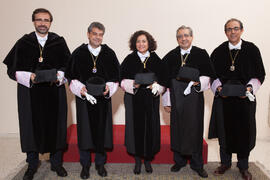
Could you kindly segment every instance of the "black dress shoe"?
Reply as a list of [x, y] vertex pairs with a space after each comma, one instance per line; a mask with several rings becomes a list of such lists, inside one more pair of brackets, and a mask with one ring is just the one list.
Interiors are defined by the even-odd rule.
[[184, 166], [177, 165], [179, 164], [174, 164], [171, 168], [171, 172], [176, 172], [180, 171], [180, 169]]
[[227, 170], [231, 168], [231, 166], [229, 166], [221, 164], [221, 166], [220, 166], [214, 171], [214, 175], [219, 176], [219, 175], [223, 175]]
[[198, 175], [203, 178], [207, 178], [208, 177], [208, 173], [202, 168], [203, 169], [196, 169], [190, 168], [192, 169], [196, 172], [197, 172]]
[[23, 179], [24, 180], [32, 180], [34, 176], [35, 172], [36, 174], [37, 169], [29, 168], [28, 168], [25, 173]]
[[80, 176], [82, 179], [88, 179], [90, 176], [89, 169], [91, 168], [87, 166], [83, 166], [81, 171]]
[[141, 173], [141, 158], [137, 156], [135, 156], [135, 167], [133, 171], [135, 175], [137, 175]]
[[144, 161], [145, 169], [146, 172], [151, 174], [153, 171], [151, 164], [151, 161]]
[[105, 165], [96, 165], [95, 167], [97, 171], [99, 176], [104, 177], [108, 176], [107, 175], [107, 172], [104, 166]]
[[248, 180], [252, 180], [252, 176], [250, 172], [247, 170], [240, 170], [240, 174], [241, 173], [243, 179]]
[[66, 170], [65, 170], [63, 166], [56, 166], [58, 167], [51, 166], [51, 170], [57, 173], [58, 176], [62, 177], [66, 177], [68, 175]]

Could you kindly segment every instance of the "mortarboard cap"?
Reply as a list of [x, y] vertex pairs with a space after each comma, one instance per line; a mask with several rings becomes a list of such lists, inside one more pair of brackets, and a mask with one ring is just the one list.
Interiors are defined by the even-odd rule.
[[200, 73], [198, 69], [190, 67], [184, 67], [186, 66], [180, 68], [176, 77], [177, 80], [192, 81], [199, 82], [199, 77]]
[[105, 91], [105, 82], [103, 78], [97, 77], [93, 77], [89, 78], [86, 82], [86, 87], [87, 91], [90, 95], [97, 96], [103, 96], [103, 92]]
[[34, 81], [38, 83], [47, 82], [53, 82], [57, 80], [57, 70], [55, 69], [52, 69], [48, 70], [36, 70], [35, 74], [36, 74], [35, 80]]
[[147, 85], [154, 83], [155, 80], [156, 82], [156, 78], [154, 73], [150, 72], [146, 73], [137, 73], [135, 76], [135, 82], [136, 84]]
[[223, 85], [222, 88], [221, 92], [218, 94], [221, 96], [246, 96], [246, 87], [242, 84], [231, 84], [227, 83]]

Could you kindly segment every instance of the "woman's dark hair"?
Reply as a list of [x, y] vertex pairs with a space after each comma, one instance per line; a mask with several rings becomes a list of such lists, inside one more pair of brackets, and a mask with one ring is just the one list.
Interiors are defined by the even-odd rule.
[[151, 51], [155, 51], [157, 47], [157, 44], [155, 40], [152, 36], [152, 35], [145, 31], [141, 30], [140, 31], [136, 31], [131, 37], [129, 41], [129, 44], [130, 50], [134, 51], [138, 50], [136, 48], [136, 44], [137, 38], [141, 35], [145, 35], [147, 39], [149, 48], [148, 49], [151, 53]]

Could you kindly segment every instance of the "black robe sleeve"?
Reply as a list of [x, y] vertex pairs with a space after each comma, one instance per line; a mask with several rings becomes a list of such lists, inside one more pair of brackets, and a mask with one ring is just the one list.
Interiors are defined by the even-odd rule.
[[16, 65], [17, 53], [16, 53], [18, 50], [18, 40], [16, 43], [8, 54], [5, 58], [3, 62], [3, 63], [7, 65], [7, 73], [10, 78], [16, 81], [15, 73], [16, 71]]
[[108, 58], [106, 59], [111, 61], [109, 63], [105, 63], [103, 64], [106, 69], [107, 82], [119, 82], [120, 74], [120, 65], [116, 55], [114, 51], [106, 45], [103, 45], [104, 49], [108, 49], [105, 51], [107, 52], [106, 55]]
[[261, 84], [264, 82], [265, 76], [265, 71], [262, 59], [261, 54], [257, 46], [256, 46], [252, 43], [250, 48], [251, 54], [251, 59], [255, 60], [254, 61], [254, 68], [251, 72], [250, 70], [251, 78], [255, 78], [260, 79], [258, 80], [262, 83]]
[[76, 49], [75, 49], [70, 57], [70, 59], [67, 66], [66, 73], [67, 74], [65, 74], [67, 78], [69, 81], [69, 82], [74, 79], [80, 79], [80, 75], [79, 70], [76, 63], [78, 54], [79, 52], [79, 47]]

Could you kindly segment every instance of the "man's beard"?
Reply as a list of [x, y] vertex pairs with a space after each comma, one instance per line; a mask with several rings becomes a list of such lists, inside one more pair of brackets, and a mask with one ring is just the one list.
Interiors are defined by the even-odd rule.
[[43, 34], [47, 34], [49, 30], [50, 29], [46, 26], [39, 26], [35, 28], [38, 33]]

